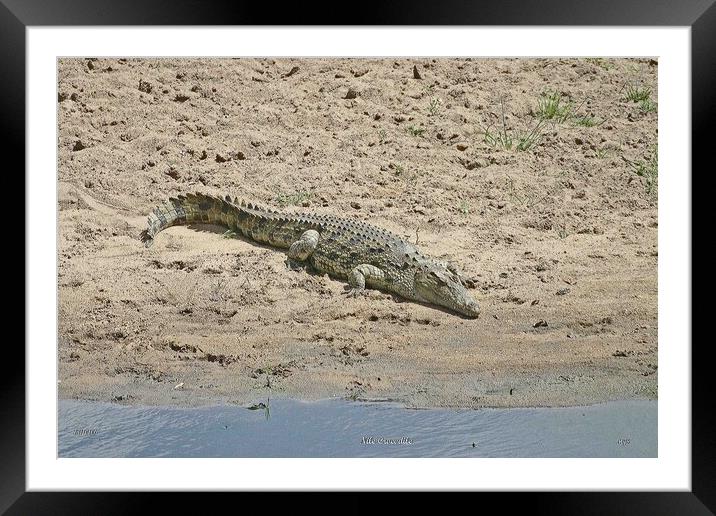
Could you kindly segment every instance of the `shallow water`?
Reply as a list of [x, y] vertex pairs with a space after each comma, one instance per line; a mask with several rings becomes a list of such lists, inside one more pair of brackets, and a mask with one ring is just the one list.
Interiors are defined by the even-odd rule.
[[334, 400], [308, 402], [286, 399], [269, 401], [267, 409], [251, 410], [231, 404], [196, 408], [125, 406], [106, 403], [70, 400], [59, 400], [59, 457], [657, 457], [657, 402], [636, 400], [612, 402], [585, 407], [457, 410], [447, 409], [414, 410], [387, 403], [368, 403]]

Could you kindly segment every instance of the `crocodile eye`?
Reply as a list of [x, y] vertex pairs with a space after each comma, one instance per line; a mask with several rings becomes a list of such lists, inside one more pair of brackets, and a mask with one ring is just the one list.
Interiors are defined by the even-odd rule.
[[444, 275], [436, 273], [437, 272], [432, 271], [428, 274], [440, 284], [443, 285], [447, 284], [447, 281]]
[[455, 281], [457, 281], [464, 286], [465, 284], [465, 279], [462, 273], [454, 263], [448, 262], [447, 266], [447, 270], [453, 275]]

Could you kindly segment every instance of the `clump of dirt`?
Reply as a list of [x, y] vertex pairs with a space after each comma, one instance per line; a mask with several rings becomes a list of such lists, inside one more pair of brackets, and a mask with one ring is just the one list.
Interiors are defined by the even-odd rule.
[[[61, 396], [139, 403], [200, 404], [225, 399], [248, 404], [259, 393], [311, 399], [332, 396], [398, 400], [410, 406], [520, 406], [565, 405], [657, 396], [657, 64], [650, 59], [60, 59], [59, 64], [59, 387]], [[234, 196], [283, 210], [306, 210], [351, 216], [397, 232], [433, 256], [460, 264], [483, 311], [474, 321], [373, 291], [363, 298], [346, 298], [343, 282], [286, 266], [284, 253], [224, 234], [225, 228], [206, 226], [168, 228], [149, 250], [138, 240], [149, 210], [169, 196], [195, 191]]]

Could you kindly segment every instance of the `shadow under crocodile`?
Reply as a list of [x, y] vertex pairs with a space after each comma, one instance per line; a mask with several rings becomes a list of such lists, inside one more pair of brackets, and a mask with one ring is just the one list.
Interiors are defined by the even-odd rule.
[[[228, 232], [226, 227], [220, 225], [210, 224], [195, 224], [183, 226], [189, 229], [202, 233], [209, 233], [218, 235], [224, 238], [229, 238], [242, 241], [256, 247], [269, 250], [286, 255], [286, 250], [258, 242], [239, 233], [230, 232], [230, 236], [226, 236]], [[383, 292], [391, 297], [394, 302], [399, 303], [408, 303], [420, 305], [442, 312], [461, 319], [473, 321], [479, 319], [479, 315], [476, 317], [469, 317], [441, 306], [403, 298], [395, 294], [388, 292]], [[302, 270], [313, 276], [321, 277], [325, 274], [317, 271], [309, 265], [291, 261], [286, 257], [287, 268], [294, 270]], [[344, 280], [337, 279], [344, 284], [344, 289], [347, 295], [351, 288]]]

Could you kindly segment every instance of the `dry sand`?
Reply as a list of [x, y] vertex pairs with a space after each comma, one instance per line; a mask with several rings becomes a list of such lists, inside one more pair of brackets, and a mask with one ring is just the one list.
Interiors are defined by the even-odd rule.
[[[628, 84], [650, 88], [652, 102], [657, 103], [657, 62], [650, 60], [292, 59], [97, 59], [61, 59], [58, 65], [59, 159], [59, 393], [61, 397], [148, 404], [251, 403], [270, 395], [311, 399], [335, 396], [375, 400], [396, 400], [415, 407], [550, 406], [657, 397], [657, 198], [632, 163], [646, 162], [657, 143], [657, 113], [625, 99]], [[366, 298], [346, 298], [342, 282], [285, 267], [283, 252], [222, 236], [222, 229], [175, 227], [161, 233], [153, 247], [145, 250], [138, 238], [150, 209], [171, 195], [194, 191], [227, 194], [283, 209], [305, 209], [360, 218], [405, 236], [430, 255], [453, 260], [475, 281], [473, 293], [481, 302], [482, 316], [473, 321], [373, 291]], [[572, 119], [542, 123], [540, 140], [527, 150], [506, 149], [482, 134], [502, 130], [502, 105], [509, 137], [534, 128], [541, 92], [556, 91], [582, 115], [593, 114], [601, 124], [585, 128]]]

